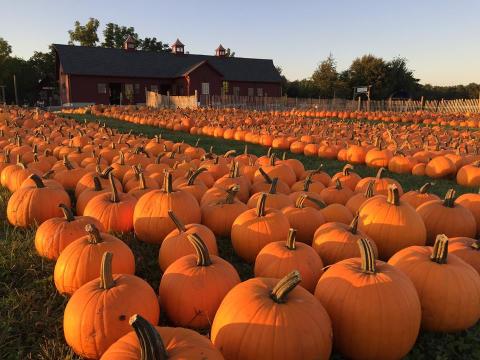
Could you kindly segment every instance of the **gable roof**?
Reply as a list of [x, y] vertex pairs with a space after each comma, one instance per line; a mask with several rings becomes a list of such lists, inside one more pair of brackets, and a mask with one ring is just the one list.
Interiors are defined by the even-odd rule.
[[53, 44], [64, 72], [68, 74], [81, 75], [151, 78], [178, 78], [198, 67], [199, 63], [206, 61], [210, 66], [223, 75], [224, 80], [231, 81], [256, 82], [268, 82], [277, 83], [281, 81], [280, 76], [274, 65], [272, 60], [230, 57], [222, 57], [206, 55], [187, 54], [181, 55], [164, 52], [142, 51], [138, 50], [128, 52], [122, 49], [117, 49], [97, 47], [88, 47]]

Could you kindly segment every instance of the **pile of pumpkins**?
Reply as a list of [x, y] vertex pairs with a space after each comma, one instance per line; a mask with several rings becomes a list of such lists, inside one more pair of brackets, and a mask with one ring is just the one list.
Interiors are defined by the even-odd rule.
[[[81, 124], [46, 113], [15, 109], [0, 118], [1, 184], [12, 192], [7, 205], [7, 220], [16, 227], [36, 227], [35, 246], [40, 256], [56, 261], [53, 278], [58, 292], [70, 296], [64, 312], [64, 338], [77, 354], [90, 359], [164, 359], [172, 357], [195, 359], [328, 359], [333, 349], [351, 359], [399, 359], [408, 353], [414, 345], [420, 330], [450, 332], [470, 328], [480, 319], [480, 242], [475, 238], [480, 232], [480, 194], [470, 193], [456, 198], [452, 189], [442, 199], [429, 192], [430, 182], [418, 190], [404, 191], [399, 181], [383, 176], [381, 167], [376, 177], [361, 178], [350, 164], [332, 177], [320, 169], [306, 170], [300, 160], [279, 158], [272, 151], [261, 157], [246, 152], [218, 154], [196, 146], [119, 132], [96, 123]], [[129, 246], [114, 234], [133, 232], [138, 241], [159, 245], [158, 270], [162, 275], [158, 292], [135, 274], [135, 258]], [[253, 266], [255, 276], [242, 282], [235, 267], [219, 255], [219, 241], [230, 247], [241, 260]], [[161, 310], [175, 327], [157, 326]], [[209, 329], [209, 338], [198, 333]]]
[[[438, 115], [422, 113], [416, 116], [434, 117], [439, 121], [424, 121], [422, 126], [416, 122], [364, 122], [357, 119], [370, 118], [368, 114], [360, 113], [355, 116], [339, 116], [332, 114], [326, 118], [317, 118], [301, 117], [295, 112], [261, 112], [231, 109], [206, 109], [186, 110], [152, 109], [133, 106], [120, 107], [116, 106], [111, 107], [95, 106], [84, 110], [93, 114], [111, 117], [138, 124], [145, 124], [193, 134], [242, 141], [324, 159], [334, 159], [355, 164], [364, 164], [371, 167], [385, 167], [395, 173], [410, 174], [435, 178], [455, 178], [461, 186], [480, 187], [480, 158], [478, 144], [478, 115], [461, 116], [457, 114], [442, 114], [443, 118]], [[405, 117], [410, 120], [407, 113], [395, 115]], [[445, 121], [450, 116], [453, 120]]]

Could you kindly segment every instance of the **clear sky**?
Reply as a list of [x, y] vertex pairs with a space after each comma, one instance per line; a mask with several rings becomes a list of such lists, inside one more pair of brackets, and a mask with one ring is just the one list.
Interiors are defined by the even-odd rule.
[[310, 76], [318, 63], [332, 53], [337, 61], [339, 70], [345, 70], [354, 58], [369, 53], [389, 59], [399, 55], [408, 59], [410, 66], [422, 83], [441, 85], [466, 84], [480, 81], [480, 0], [405, 0], [401, 1], [377, 0], [283, 1], [243, 0], [239, 1], [217, 0], [126, 1], [120, 0], [0, 0], [0, 37], [4, 37], [13, 46], [13, 54], [27, 58], [36, 50], [45, 51], [50, 43], [68, 43], [68, 32], [76, 19], [83, 23], [91, 16], [100, 20], [100, 31], [107, 22], [134, 27], [141, 37], [150, 36], [171, 44], [178, 36], [191, 53], [212, 53], [219, 43], [234, 50], [237, 56], [246, 57], [272, 58], [276, 64], [282, 67], [287, 78], [291, 80]]

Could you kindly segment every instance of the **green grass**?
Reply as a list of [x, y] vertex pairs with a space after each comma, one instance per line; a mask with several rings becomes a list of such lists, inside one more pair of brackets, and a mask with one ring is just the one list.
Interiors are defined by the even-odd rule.
[[[62, 325], [63, 311], [68, 299], [57, 293], [53, 283], [54, 262], [42, 260], [36, 253], [33, 242], [35, 229], [17, 229], [9, 225], [5, 218], [6, 203], [10, 195], [6, 189], [0, 189], [0, 359], [78, 359], [64, 342]], [[453, 334], [442, 334], [422, 333], [418, 339], [416, 346], [409, 355], [408, 359], [457, 359], [461, 358], [480, 359], [480, 349], [478, 340], [480, 336], [480, 324], [465, 332]], [[158, 246], [137, 241], [131, 233], [120, 236], [132, 249], [135, 255], [137, 267], [136, 274], [149, 282], [157, 292], [161, 275], [157, 262]], [[136, 133], [143, 133], [150, 136], [154, 134], [162, 133], [164, 137], [176, 141], [184, 141], [194, 144], [198, 137], [145, 126], [138, 126], [108, 118], [101, 118], [110, 126], [126, 132], [132, 129]], [[220, 255], [234, 265], [244, 280], [253, 275], [252, 266], [244, 263], [235, 255], [228, 239], [218, 239]], [[205, 137], [200, 137], [202, 146], [207, 148], [212, 145], [217, 152], [223, 152], [232, 148], [242, 151], [244, 145], [237, 142]], [[408, 189], [418, 187], [428, 180], [411, 176], [394, 176]], [[342, 168], [343, 164], [335, 161], [323, 161], [325, 168], [330, 174]], [[436, 192], [441, 194], [448, 188], [455, 185], [452, 181], [437, 181]], [[319, 159], [296, 156], [310, 168], [315, 168], [320, 163]], [[376, 171], [359, 165], [356, 170], [363, 175], [371, 175]], [[249, 150], [257, 155], [265, 153], [265, 148], [252, 145]], [[96, 121], [94, 116], [81, 116], [74, 118]], [[162, 314], [161, 325], [169, 325], [166, 317]], [[461, 193], [467, 189], [455, 186]], [[340, 359], [339, 354], [334, 354], [333, 358]]]

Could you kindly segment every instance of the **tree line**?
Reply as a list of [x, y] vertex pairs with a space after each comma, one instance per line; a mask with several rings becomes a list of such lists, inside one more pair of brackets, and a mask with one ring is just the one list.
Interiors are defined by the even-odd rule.
[[[343, 71], [338, 71], [336, 61], [331, 53], [325, 60], [321, 61], [311, 76], [301, 80], [289, 81], [282, 74], [282, 83], [283, 93], [290, 97], [311, 98], [343, 98], [350, 99], [354, 97], [354, 88], [359, 87], [370, 86], [370, 98], [375, 100], [392, 98], [413, 99], [419, 99], [423, 97], [429, 100], [452, 99], [470, 99], [479, 97], [480, 85], [473, 82], [467, 85], [445, 86], [436, 86], [428, 84], [420, 84], [419, 79], [414, 76], [414, 72], [408, 66], [406, 58], [398, 57], [388, 61], [370, 54], [359, 57], [353, 60], [349, 68]], [[283, 69], [279, 68], [280, 74]]]
[[[405, 58], [397, 57], [388, 61], [370, 54], [354, 59], [349, 68], [339, 72], [334, 56], [330, 55], [320, 63], [311, 76], [305, 79], [290, 81], [282, 75], [282, 83], [283, 93], [290, 97], [311, 98], [353, 98], [353, 87], [364, 86], [371, 86], [371, 99], [406, 98], [419, 99], [422, 95], [426, 99], [442, 99], [479, 98], [480, 84], [472, 83], [468, 85], [444, 86], [422, 85], [409, 67]], [[46, 104], [55, 103], [58, 98], [58, 87], [56, 76], [55, 51], [51, 45], [46, 53], [37, 51], [28, 59], [12, 56], [12, 49], [8, 41], [0, 37], [0, 85], [5, 87], [6, 102], [11, 104], [15, 102], [13, 75], [16, 75], [19, 104], [34, 105], [37, 100], [43, 100]], [[99, 46], [111, 48], [122, 48], [125, 40], [129, 35], [133, 38], [137, 49], [147, 51], [170, 52], [168, 44], [153, 37], [140, 38], [134, 27], [107, 23], [102, 31], [103, 39], [101, 43], [98, 36], [100, 24], [99, 19], [91, 18], [84, 24], [76, 21], [72, 29], [68, 31], [69, 44], [84, 46]], [[228, 48], [226, 56], [233, 56], [236, 54]], [[2, 92], [0, 88], [0, 101], [2, 101]], [[281, 74], [282, 69], [278, 68]]]

